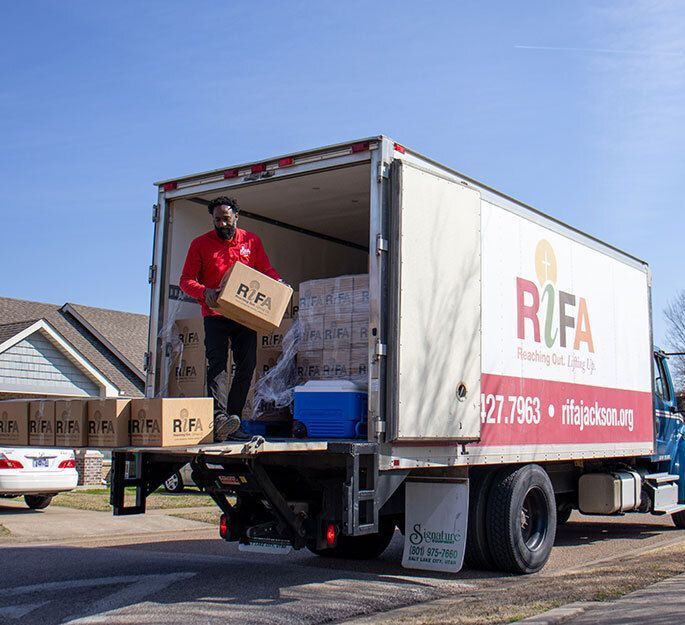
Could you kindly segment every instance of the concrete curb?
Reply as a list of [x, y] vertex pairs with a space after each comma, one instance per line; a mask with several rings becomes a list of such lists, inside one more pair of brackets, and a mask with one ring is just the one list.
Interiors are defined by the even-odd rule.
[[535, 615], [519, 621], [509, 624], [512, 625], [556, 625], [572, 618], [584, 615], [587, 611], [606, 604], [595, 602], [575, 602], [564, 606], [553, 609], [541, 614]]

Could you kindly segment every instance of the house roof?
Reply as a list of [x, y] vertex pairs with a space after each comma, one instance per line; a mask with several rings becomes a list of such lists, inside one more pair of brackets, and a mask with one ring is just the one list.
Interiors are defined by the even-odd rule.
[[0, 324], [0, 344], [15, 336], [28, 327], [34, 324], [38, 320], [34, 319], [20, 322], [8, 323]]
[[[139, 396], [143, 394], [144, 387], [142, 365], [147, 343], [148, 320], [145, 315], [88, 307], [71, 304], [65, 306], [0, 297], [0, 338], [10, 332], [18, 333], [39, 319], [44, 319], [94, 366], [126, 395]], [[72, 308], [76, 315], [68, 311]]]

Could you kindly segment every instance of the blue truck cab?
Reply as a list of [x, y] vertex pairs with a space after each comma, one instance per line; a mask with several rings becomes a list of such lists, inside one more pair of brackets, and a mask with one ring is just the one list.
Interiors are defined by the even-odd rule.
[[[678, 409], [677, 400], [667, 360], [669, 356], [662, 350], [655, 347], [653, 369], [654, 377], [653, 390], [656, 438], [656, 455], [654, 460], [660, 464], [662, 469], [673, 475], [679, 475], [678, 492], [678, 503], [685, 503], [685, 417]], [[676, 525], [681, 526], [678, 519], [683, 517], [680, 522], [685, 525], [685, 515], [678, 513], [672, 516]]]

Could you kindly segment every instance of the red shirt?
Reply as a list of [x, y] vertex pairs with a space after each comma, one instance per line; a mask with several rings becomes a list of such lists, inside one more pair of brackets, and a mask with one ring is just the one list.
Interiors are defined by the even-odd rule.
[[215, 316], [221, 314], [206, 305], [204, 298], [204, 288], [218, 288], [225, 273], [238, 261], [261, 272], [274, 279], [280, 280], [279, 273], [272, 267], [259, 237], [242, 229], [236, 228], [234, 237], [230, 240], [222, 240], [214, 230], [197, 237], [191, 242], [181, 276], [180, 287], [184, 292], [194, 298], [202, 305], [202, 316]]

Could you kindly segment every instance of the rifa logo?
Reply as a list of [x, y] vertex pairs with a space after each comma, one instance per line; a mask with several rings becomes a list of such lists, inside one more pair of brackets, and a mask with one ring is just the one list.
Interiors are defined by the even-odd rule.
[[271, 310], [272, 302], [271, 297], [260, 291], [260, 283], [254, 279], [248, 285], [241, 283], [236, 291], [236, 295], [258, 307]]
[[251, 252], [250, 248], [245, 245], [242, 245], [239, 252], [241, 257], [244, 257], [249, 258], [251, 254]]
[[78, 420], [69, 418], [69, 411], [63, 411], [56, 423], [56, 429], [55, 427], [56, 434], [81, 434], [81, 427]]
[[181, 342], [184, 347], [199, 345], [200, 341], [199, 333], [194, 331], [190, 329], [186, 326], [183, 326], [178, 336]]
[[160, 426], [158, 420], [147, 418], [147, 414], [144, 409], [140, 409], [136, 418], [130, 421], [130, 434], [156, 434], [160, 433]]
[[18, 434], [19, 430], [17, 420], [10, 418], [7, 411], [3, 411], [0, 420], [0, 434]]
[[533, 282], [520, 277], [516, 277], [517, 297], [517, 334], [519, 339], [526, 339], [526, 329], [532, 329], [533, 341], [541, 343], [541, 323], [544, 324], [544, 343], [549, 349], [558, 343], [562, 348], [569, 346], [571, 341], [574, 350], [580, 350], [583, 342], [590, 353], [594, 353], [594, 347], [587, 302], [585, 298], [562, 290], [557, 285], [558, 266], [556, 256], [553, 248], [547, 240], [543, 239], [537, 243], [535, 254], [535, 269], [539, 286]]
[[180, 418], [174, 419], [172, 421], [172, 429], [174, 433], [190, 433], [203, 432], [203, 428], [201, 420], [197, 418], [189, 416], [189, 413], [187, 409], [182, 409], [179, 414]]
[[101, 412], [97, 409], [93, 415], [93, 420], [88, 420], [88, 434], [95, 435], [114, 434], [114, 426], [112, 421], [108, 419], [103, 419]]
[[175, 375], [177, 379], [189, 379], [197, 377], [197, 369], [193, 363], [189, 364], [183, 359], [180, 364], [175, 367]]

